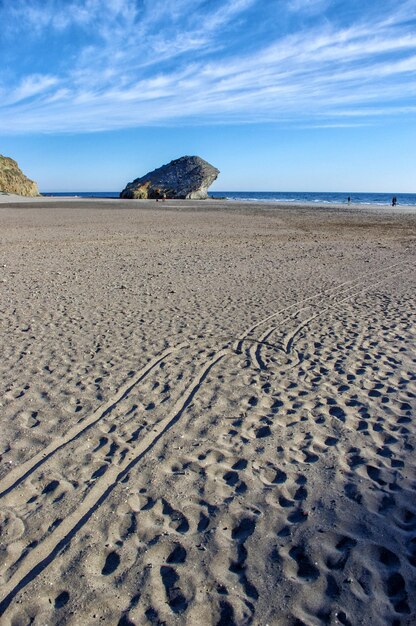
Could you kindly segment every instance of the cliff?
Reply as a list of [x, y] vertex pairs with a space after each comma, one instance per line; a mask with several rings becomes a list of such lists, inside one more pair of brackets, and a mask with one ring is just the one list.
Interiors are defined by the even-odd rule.
[[0, 155], [0, 191], [25, 196], [40, 196], [36, 183], [25, 176], [18, 166], [17, 162], [10, 158]]

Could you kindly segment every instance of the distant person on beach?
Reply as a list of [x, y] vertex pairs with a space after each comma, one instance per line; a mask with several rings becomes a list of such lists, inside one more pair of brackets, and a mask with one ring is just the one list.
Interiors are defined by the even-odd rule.
[[396, 206], [397, 204], [397, 197], [395, 196], [393, 196], [392, 201], [392, 206]]
[[347, 200], [348, 204], [350, 204], [351, 200], [350, 196], [349, 195]]

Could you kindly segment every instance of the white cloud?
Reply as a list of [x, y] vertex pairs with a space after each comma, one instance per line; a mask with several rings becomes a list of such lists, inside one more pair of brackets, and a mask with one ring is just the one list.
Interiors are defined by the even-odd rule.
[[45, 93], [53, 87], [57, 85], [58, 81], [57, 77], [45, 75], [33, 74], [28, 76], [27, 76], [12, 90], [7, 95], [3, 94], [3, 104], [11, 105]]
[[[308, 118], [311, 124], [342, 124], [339, 118], [344, 116], [348, 125], [349, 109], [364, 120], [385, 115], [399, 115], [405, 108], [410, 116], [415, 112], [400, 100], [414, 97], [416, 77], [416, 37], [414, 24], [409, 22], [416, 9], [416, 0], [408, 0], [390, 12], [381, 12], [378, 21], [363, 18], [346, 27], [326, 22], [285, 35], [275, 30], [262, 40], [249, 41], [235, 33], [239, 22], [251, 8], [260, 7], [260, 0], [232, 0], [208, 3], [203, 0], [142, 0], [69, 0], [65, 3], [55, 0], [45, 0], [44, 4], [15, 0], [14, 17], [25, 8], [32, 7], [24, 19], [36, 22], [38, 30], [79, 28], [83, 32], [93, 28], [93, 36], [85, 38], [79, 52], [60, 75], [31, 73], [6, 92], [0, 103], [0, 132], [51, 131], [89, 131], [155, 124], [220, 122], [293, 121], [303, 125]], [[290, 0], [285, 7], [294, 10], [318, 8], [322, 0]], [[272, 0], [277, 8], [285, 3]]]

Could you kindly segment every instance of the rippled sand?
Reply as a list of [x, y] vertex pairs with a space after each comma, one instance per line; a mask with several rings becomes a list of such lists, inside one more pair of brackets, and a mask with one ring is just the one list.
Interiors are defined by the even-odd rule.
[[228, 625], [413, 624], [415, 620], [416, 525], [415, 410], [415, 212], [392, 209], [262, 205], [201, 201], [176, 202], [45, 200], [8, 205], [3, 196], [0, 208], [1, 459], [0, 472], [0, 540], [1, 624], [105, 624]]

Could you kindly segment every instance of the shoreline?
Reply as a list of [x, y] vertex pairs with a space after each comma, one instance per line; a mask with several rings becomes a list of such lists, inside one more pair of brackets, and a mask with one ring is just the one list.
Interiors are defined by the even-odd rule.
[[138, 208], [162, 210], [166, 209], [215, 210], [221, 209], [226, 210], [261, 209], [268, 211], [275, 209], [299, 209], [334, 210], [348, 212], [379, 212], [385, 214], [390, 213], [394, 215], [416, 213], [416, 205], [397, 205], [393, 207], [389, 204], [345, 203], [316, 202], [298, 201], [238, 200], [209, 198], [202, 200], [194, 200], [190, 199], [182, 200], [173, 199], [161, 200], [125, 199], [109, 197], [52, 196], [27, 197], [0, 192], [0, 209], [7, 207], [23, 208], [30, 204], [37, 206], [42, 205], [55, 208], [63, 207], [67, 205], [83, 209], [87, 205], [95, 207], [100, 204], [107, 208]]

